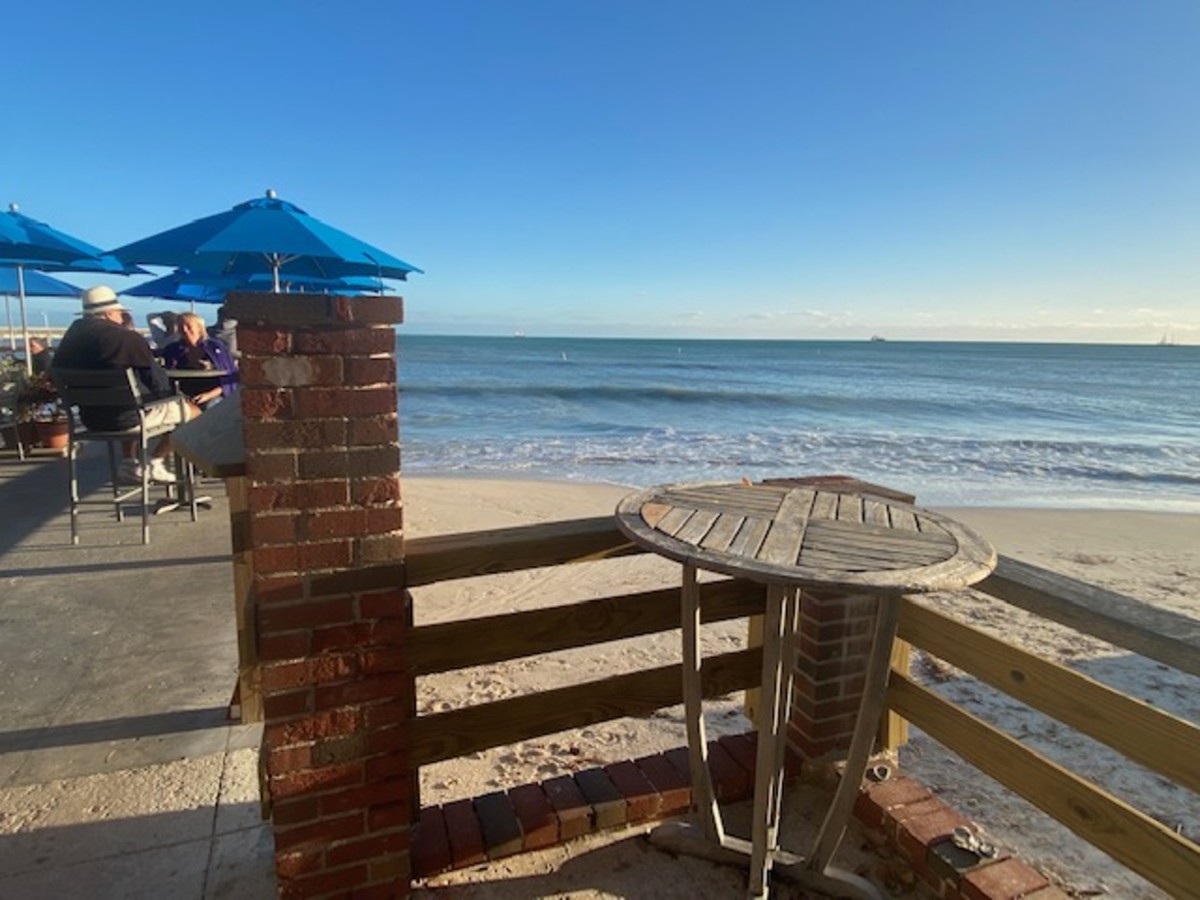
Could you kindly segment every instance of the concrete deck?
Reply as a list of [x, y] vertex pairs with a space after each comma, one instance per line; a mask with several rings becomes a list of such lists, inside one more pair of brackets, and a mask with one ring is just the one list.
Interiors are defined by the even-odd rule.
[[[219, 481], [206, 486], [215, 503], [195, 524], [185, 510], [164, 514], [151, 523], [151, 545], [142, 546], [137, 516], [118, 524], [108, 509], [96, 506], [82, 513], [80, 545], [69, 543], [65, 460], [40, 458], [22, 463], [0, 459], [0, 895], [32, 900], [69, 897], [267, 900], [276, 896], [270, 829], [260, 818], [256, 771], [259, 728], [230, 723], [226, 711], [235, 684], [236, 656], [227, 507]], [[103, 450], [92, 446], [82, 459], [84, 488], [99, 488]]]

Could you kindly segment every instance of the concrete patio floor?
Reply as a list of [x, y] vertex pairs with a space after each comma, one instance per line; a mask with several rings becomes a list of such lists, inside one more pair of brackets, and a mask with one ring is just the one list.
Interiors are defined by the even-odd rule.
[[[219, 481], [206, 486], [215, 503], [194, 524], [185, 510], [164, 514], [151, 523], [151, 544], [142, 546], [137, 517], [118, 524], [108, 508], [94, 507], [81, 513], [81, 544], [70, 544], [65, 460], [44, 458], [0, 461], [0, 898], [74, 898], [266, 899], [276, 896], [270, 827], [260, 817], [256, 771], [260, 728], [230, 723], [226, 713], [235, 682], [236, 654], [227, 505]], [[99, 486], [104, 455], [94, 446], [81, 461], [84, 490]]]

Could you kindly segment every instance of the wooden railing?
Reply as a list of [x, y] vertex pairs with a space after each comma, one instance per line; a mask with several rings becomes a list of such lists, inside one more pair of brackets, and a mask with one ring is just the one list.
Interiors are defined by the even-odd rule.
[[[1144, 878], [1176, 896], [1190, 896], [1200, 882], [1200, 848], [1190, 840], [912, 680], [906, 672], [893, 671], [887, 697], [890, 709]], [[1200, 728], [1066, 668], [1030, 654], [906, 598], [901, 609], [900, 638], [1102, 743], [1191, 791], [1200, 791]], [[531, 611], [413, 627], [408, 654], [414, 676], [422, 676], [648, 634], [679, 627], [678, 588], [607, 597]], [[642, 716], [682, 702], [680, 667], [675, 664], [415, 718], [411, 734], [412, 762], [420, 765], [625, 716]], [[1185, 672], [1200, 675], [1200, 622], [1003, 556], [994, 574], [974, 588], [1054, 621]], [[604, 559], [641, 552], [620, 534], [610, 516], [411, 540], [406, 547], [406, 582], [412, 588], [447, 580]], [[702, 585], [702, 616], [706, 623], [762, 614], [766, 590], [748, 581], [722, 580]], [[707, 657], [702, 669], [706, 697], [757, 686], [762, 652], [754, 648]]]

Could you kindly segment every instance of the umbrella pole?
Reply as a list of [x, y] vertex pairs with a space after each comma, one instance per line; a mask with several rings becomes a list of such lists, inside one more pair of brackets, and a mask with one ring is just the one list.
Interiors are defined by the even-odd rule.
[[25, 290], [23, 272], [23, 266], [16, 265], [20, 314], [24, 347], [24, 357], [26, 372], [30, 377], [33, 373], [32, 362], [29, 345], [29, 338], [25, 299]]
[[11, 307], [11, 298], [7, 293], [5, 297], [8, 334], [8, 344], [10, 351], [15, 351], [16, 347]]

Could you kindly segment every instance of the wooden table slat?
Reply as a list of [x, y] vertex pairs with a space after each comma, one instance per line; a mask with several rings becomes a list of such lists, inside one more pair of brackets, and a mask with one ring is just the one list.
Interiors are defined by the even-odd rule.
[[809, 517], [811, 521], [836, 519], [838, 505], [838, 494], [826, 491], [818, 491]]
[[839, 496], [838, 512], [837, 519], [841, 521], [858, 522], [862, 522], [862, 499], [859, 495], [843, 494]]
[[815, 491], [798, 489], [788, 493], [755, 558], [761, 562], [786, 566], [795, 564], [798, 559], [812, 505], [815, 498]]
[[673, 536], [680, 530], [695, 511], [686, 507], [672, 507], [672, 509], [662, 516], [655, 528], [662, 533]]
[[705, 549], [716, 551], [727, 551], [745, 521], [745, 517], [739, 513], [724, 513], [719, 516], [716, 522], [701, 542], [700, 546]]
[[697, 546], [707, 534], [720, 515], [719, 512], [705, 509], [699, 509], [692, 514], [684, 525], [674, 535], [678, 540]]
[[770, 520], [763, 518], [746, 518], [727, 550], [730, 557], [755, 558], [770, 526]]

